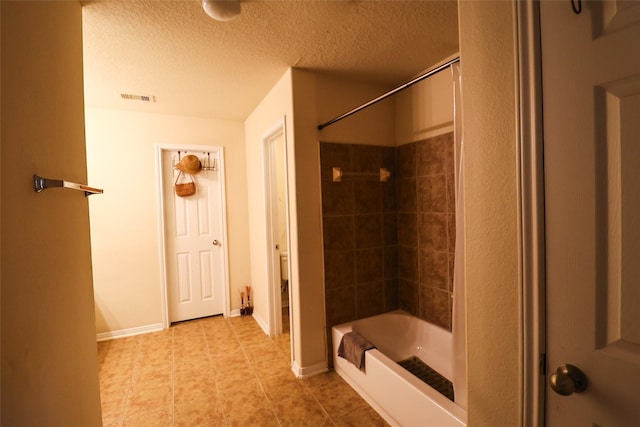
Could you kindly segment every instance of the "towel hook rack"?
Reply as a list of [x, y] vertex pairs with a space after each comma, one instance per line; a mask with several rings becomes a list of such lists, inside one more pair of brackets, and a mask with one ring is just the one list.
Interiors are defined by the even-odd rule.
[[332, 178], [333, 182], [341, 182], [343, 177], [379, 177], [380, 182], [386, 182], [391, 177], [391, 173], [388, 169], [384, 168], [380, 168], [378, 173], [371, 173], [363, 172], [365, 173], [351, 172], [343, 172], [340, 167], [332, 167]]
[[44, 178], [34, 174], [34, 188], [35, 192], [40, 192], [45, 189], [50, 188], [68, 188], [76, 190], [84, 191], [86, 197], [92, 194], [103, 194], [104, 190], [102, 189], [95, 188], [85, 185], [62, 180]]
[[[201, 171], [216, 171], [218, 170], [217, 166], [216, 155], [214, 152], [213, 161], [211, 157], [211, 152], [202, 152], [203, 157], [197, 156], [200, 161], [201, 167]], [[188, 151], [182, 151], [178, 150], [178, 162], [181, 160], [181, 153], [183, 152], [187, 155]], [[177, 162], [175, 162], [175, 157], [173, 157], [173, 169], [178, 170], [176, 166]]]

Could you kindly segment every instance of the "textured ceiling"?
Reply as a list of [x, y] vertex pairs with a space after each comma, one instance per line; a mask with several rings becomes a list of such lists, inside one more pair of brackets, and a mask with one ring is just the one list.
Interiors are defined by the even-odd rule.
[[[163, 1], [132, 1], [98, 0], [84, 3], [83, 18], [86, 104], [92, 106], [225, 119], [244, 120], [288, 68], [293, 66], [393, 86], [399, 85], [458, 50], [457, 1], [410, 1], [400, 0], [372, 1], [311, 1], [241, 1], [242, 14], [231, 22], [214, 21], [204, 13], [199, 0]], [[155, 103], [121, 99], [120, 93], [155, 96]]]

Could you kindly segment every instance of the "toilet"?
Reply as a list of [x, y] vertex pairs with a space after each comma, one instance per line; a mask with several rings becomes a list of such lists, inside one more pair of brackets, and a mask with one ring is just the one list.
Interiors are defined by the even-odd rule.
[[289, 269], [288, 254], [286, 251], [280, 251], [280, 262], [281, 284], [282, 307], [288, 307], [289, 300], [288, 293], [288, 278], [289, 280], [288, 273]]
[[288, 253], [285, 251], [281, 251], [280, 254], [280, 263], [281, 279], [284, 281], [288, 281]]

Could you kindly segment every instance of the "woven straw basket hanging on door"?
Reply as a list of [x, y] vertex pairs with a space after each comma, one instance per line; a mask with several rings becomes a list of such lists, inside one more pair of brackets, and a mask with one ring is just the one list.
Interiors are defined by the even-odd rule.
[[192, 176], [188, 175], [192, 182], [182, 183], [178, 183], [179, 178], [182, 174], [182, 171], [180, 171], [174, 185], [176, 195], [180, 197], [185, 197], [193, 195], [196, 191], [195, 182]]

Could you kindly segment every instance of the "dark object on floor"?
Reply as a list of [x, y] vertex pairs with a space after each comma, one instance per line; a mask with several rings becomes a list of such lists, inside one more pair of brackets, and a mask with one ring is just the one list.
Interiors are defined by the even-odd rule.
[[398, 362], [398, 364], [429, 385], [443, 395], [452, 401], [454, 401], [454, 391], [452, 382], [447, 379], [429, 366], [416, 356], [411, 356], [411, 357]]

